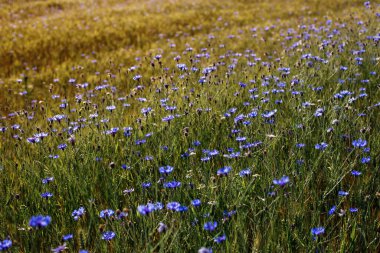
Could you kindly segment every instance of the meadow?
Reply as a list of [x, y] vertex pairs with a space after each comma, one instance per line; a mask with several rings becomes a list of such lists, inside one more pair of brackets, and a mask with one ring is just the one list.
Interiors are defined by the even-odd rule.
[[355, 0], [138, 0], [56, 0], [36, 1], [15, 0], [0, 2], [0, 252], [349, 252], [380, 252], [380, 2]]

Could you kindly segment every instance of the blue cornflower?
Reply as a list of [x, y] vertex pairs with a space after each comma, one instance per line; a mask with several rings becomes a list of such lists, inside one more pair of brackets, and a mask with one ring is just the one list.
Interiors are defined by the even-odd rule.
[[366, 164], [370, 162], [371, 158], [369, 157], [364, 157], [361, 159], [361, 163], [364, 164]]
[[211, 248], [209, 248], [201, 247], [198, 251], [198, 253], [212, 253], [213, 252]]
[[244, 169], [239, 172], [239, 176], [242, 177], [249, 176], [251, 174], [251, 170], [248, 168], [249, 169]]
[[64, 235], [62, 238], [63, 241], [67, 241], [73, 239], [73, 234], [66, 234], [68, 235]]
[[179, 207], [175, 209], [175, 211], [180, 212], [184, 212], [188, 211], [188, 207], [186, 206], [181, 205], [180, 207], [179, 205]]
[[194, 146], [200, 146], [201, 144], [201, 142], [197, 140], [196, 139], [193, 143]]
[[116, 106], [112, 105], [108, 105], [110, 106], [106, 106], [106, 110], [111, 112], [116, 109]]
[[58, 147], [58, 149], [65, 150], [67, 148], [67, 144], [59, 144]]
[[10, 239], [6, 239], [2, 241], [0, 241], [0, 251], [7, 250], [10, 248], [11, 248], [12, 244], [12, 241]]
[[158, 233], [162, 233], [166, 231], [168, 227], [167, 226], [167, 225], [161, 222], [160, 221], [158, 228], [157, 229]]
[[144, 188], [148, 188], [151, 187], [152, 183], [151, 185], [151, 182], [145, 182], [143, 183], [142, 184], [143, 189]]
[[168, 166], [164, 166], [159, 168], [159, 172], [162, 174], [170, 174], [173, 170], [174, 168], [172, 166], [166, 165]]
[[359, 209], [357, 208], [349, 208], [349, 211], [352, 213], [358, 212]]
[[165, 182], [163, 185], [164, 188], [177, 188], [181, 186], [181, 182], [175, 181], [171, 181], [169, 182]]
[[195, 207], [197, 207], [201, 205], [201, 200], [197, 199], [195, 199], [191, 201], [191, 204]]
[[338, 192], [338, 195], [341, 196], [347, 196], [350, 194], [347, 192], [342, 190]]
[[304, 143], [297, 143], [296, 146], [298, 148], [302, 148], [306, 146]]
[[315, 227], [317, 228], [312, 228], [311, 230], [311, 234], [312, 234], [315, 239], [316, 237], [317, 236], [323, 234], [325, 232], [325, 228], [323, 227]]
[[175, 116], [171, 115], [169, 115], [163, 118], [162, 119], [163, 122], [169, 122], [175, 118]]
[[81, 249], [80, 248], [79, 253], [89, 253], [87, 250]]
[[67, 249], [66, 244], [65, 242], [64, 244], [59, 246], [56, 248], [52, 249], [52, 252], [56, 253], [61, 252]]
[[275, 179], [273, 180], [273, 184], [281, 186], [285, 186], [290, 181], [288, 176], [283, 176], [283, 177], [279, 179]]
[[30, 220], [29, 221], [29, 226], [33, 227], [34, 228], [42, 228], [48, 226], [51, 222], [51, 217], [49, 216], [38, 215], [36, 216], [32, 216]]
[[169, 202], [168, 204], [167, 202], [166, 208], [170, 210], [176, 210], [181, 206], [180, 203], [176, 202]]
[[351, 173], [353, 176], [359, 176], [363, 173], [361, 172], [356, 170], [352, 170]]
[[336, 206], [335, 205], [329, 210], [328, 214], [331, 215], [333, 215], [334, 214], [336, 210]]
[[100, 212], [99, 217], [102, 218], [108, 218], [112, 216], [113, 216], [114, 212], [112, 209], [106, 209], [101, 211]]
[[43, 192], [45, 193], [41, 193], [40, 195], [42, 198], [46, 198], [47, 199], [53, 196], [53, 194], [49, 192]]
[[275, 110], [265, 112], [260, 115], [264, 118], [270, 118], [274, 116], [276, 114], [277, 110], [278, 109], [273, 109]]
[[322, 151], [326, 149], [328, 146], [328, 144], [324, 142], [322, 142], [320, 143], [315, 145], [315, 149], [319, 150], [323, 150]]
[[55, 179], [52, 177], [49, 177], [42, 179], [42, 183], [45, 184], [46, 184], [53, 181]]
[[214, 242], [219, 243], [217, 244], [221, 243], [226, 240], [226, 235], [224, 234], [220, 236], [219, 236], [215, 238], [214, 237]]
[[353, 146], [358, 148], [362, 148], [366, 146], [367, 145], [367, 141], [362, 139], [357, 139], [359, 140], [354, 140], [352, 143]]
[[214, 231], [216, 228], [218, 224], [215, 220], [214, 222], [209, 222], [205, 223], [203, 227], [204, 227], [204, 230], [209, 231]]
[[319, 108], [315, 111], [314, 115], [315, 117], [319, 117], [323, 115], [324, 111], [324, 108]]
[[229, 166], [224, 167], [222, 168], [217, 171], [217, 176], [227, 176], [229, 172], [230, 172], [232, 168]]
[[111, 231], [107, 231], [102, 234], [102, 239], [105, 240], [109, 241], [113, 239], [116, 235], [115, 232]]
[[155, 209], [155, 205], [151, 203], [146, 204], [148, 205], [139, 205], [137, 209], [140, 214], [142, 215], [146, 215], [154, 211]]
[[80, 208], [77, 209], [79, 210], [75, 210], [72, 212], [72, 216], [76, 221], [85, 214], [85, 209], [84, 207], [80, 207]]

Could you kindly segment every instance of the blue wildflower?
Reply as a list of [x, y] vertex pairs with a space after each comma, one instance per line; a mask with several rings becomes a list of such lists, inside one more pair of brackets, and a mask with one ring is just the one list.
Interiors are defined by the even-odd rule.
[[285, 186], [290, 181], [288, 176], [283, 176], [283, 177], [279, 179], [275, 179], [273, 180], [273, 184], [281, 186]]
[[63, 150], [65, 150], [67, 148], [67, 144], [59, 144], [58, 147], [58, 149]]
[[181, 186], [181, 182], [175, 181], [171, 181], [169, 182], [165, 182], [163, 185], [164, 188], [177, 188]]
[[251, 170], [248, 168], [249, 169], [244, 169], [239, 172], [239, 176], [242, 177], [249, 176], [251, 174]]
[[174, 211], [176, 210], [181, 206], [180, 203], [176, 202], [169, 202], [166, 206], [167, 209], [170, 210], [174, 210]]
[[370, 162], [371, 158], [369, 157], [364, 157], [361, 159], [361, 163], [364, 164], [368, 164]]
[[53, 194], [49, 192], [43, 192], [45, 193], [41, 193], [40, 195], [42, 198], [46, 198], [47, 199], [53, 196]]
[[46, 184], [53, 181], [55, 179], [52, 177], [49, 177], [42, 179], [42, 183], [45, 184]]
[[352, 143], [353, 146], [357, 148], [362, 148], [366, 146], [367, 145], [367, 141], [362, 139], [357, 139], [359, 140], [354, 140]]
[[347, 192], [342, 190], [338, 192], [338, 195], [341, 196], [347, 196], [350, 194]]
[[62, 238], [63, 241], [67, 241], [73, 239], [73, 234], [66, 234], [68, 235], [64, 235]]
[[363, 173], [361, 172], [356, 170], [352, 170], [351, 173], [353, 176], [359, 176]]
[[80, 208], [77, 209], [79, 210], [75, 210], [72, 212], [72, 216], [76, 221], [85, 214], [85, 210], [84, 207], [80, 207]]
[[54, 248], [53, 247], [52, 252], [56, 253], [64, 251], [67, 249], [66, 244], [65, 242], [64, 244], [57, 247], [58, 248]]
[[215, 238], [214, 237], [214, 242], [219, 243], [217, 244], [221, 243], [226, 240], [226, 235], [224, 234], [220, 236], [219, 236]]
[[358, 212], [359, 209], [357, 208], [349, 208], [349, 211], [352, 213], [354, 213]]
[[224, 167], [218, 170], [217, 172], [217, 176], [227, 176], [229, 172], [230, 172], [232, 168], [228, 166]]
[[191, 204], [195, 207], [197, 207], [201, 205], [201, 200], [197, 199], [195, 199], [191, 201]]
[[99, 217], [102, 218], [108, 218], [114, 215], [114, 211], [111, 209], [107, 209], [100, 211]]
[[311, 229], [311, 234], [312, 234], [315, 239], [317, 235], [318, 236], [324, 233], [325, 232], [325, 228], [323, 227], [316, 227]]
[[326, 149], [328, 146], [328, 144], [324, 142], [320, 143], [315, 145], [315, 149], [319, 150], [323, 150], [322, 151]]
[[38, 215], [36, 216], [32, 216], [30, 220], [29, 221], [29, 226], [33, 227], [34, 228], [40, 228], [47, 227], [51, 222], [51, 217], [49, 216]]
[[2, 251], [5, 250], [3, 251], [10, 249], [12, 246], [12, 240], [8, 239], [4, 239], [6, 240], [0, 241], [0, 251]]
[[204, 227], [204, 230], [209, 231], [214, 231], [216, 228], [218, 224], [215, 220], [214, 222], [209, 222], [205, 223], [203, 227]]
[[166, 165], [168, 166], [164, 166], [159, 168], [159, 172], [162, 174], [170, 174], [173, 170], [174, 168], [172, 166]]
[[331, 215], [333, 215], [334, 214], [336, 210], [336, 206], [335, 205], [329, 210], [328, 214]]
[[115, 232], [111, 231], [107, 231], [102, 234], [102, 239], [105, 240], [109, 241], [113, 239], [116, 235]]

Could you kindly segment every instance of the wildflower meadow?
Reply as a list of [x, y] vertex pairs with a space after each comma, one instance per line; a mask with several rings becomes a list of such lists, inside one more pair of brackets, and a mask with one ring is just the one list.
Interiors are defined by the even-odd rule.
[[0, 1], [0, 252], [343, 252], [380, 252], [380, 2], [355, 0], [138, 0], [62, 0], [30, 1]]

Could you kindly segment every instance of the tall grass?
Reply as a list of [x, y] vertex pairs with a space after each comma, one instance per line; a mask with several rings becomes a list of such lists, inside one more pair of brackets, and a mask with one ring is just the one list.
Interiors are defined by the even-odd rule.
[[[379, 6], [375, 3], [367, 5], [360, 1], [303, 1], [212, 1], [132, 1], [122, 4], [117, 1], [85, 1], [81, 5], [75, 1], [16, 2], [2, 5], [13, 14], [1, 17], [2, 46], [0, 53], [5, 62], [0, 68], [2, 83], [0, 94], [3, 116], [0, 120], [0, 184], [2, 190], [0, 220], [0, 240], [11, 240], [13, 244], [9, 251], [34, 252], [60, 251], [59, 244], [69, 252], [84, 249], [94, 252], [195, 252], [204, 247], [202, 252], [326, 252], [377, 252], [379, 248], [379, 105]], [[39, 214], [52, 217], [48, 226], [34, 226], [29, 220]], [[75, 221], [73, 211], [84, 207], [85, 213]], [[115, 232], [115, 238], [101, 239], [106, 231]], [[161, 173], [160, 167], [173, 166], [173, 172]], [[108, 208], [115, 212], [109, 218], [102, 215]], [[218, 223], [214, 231], [207, 226], [208, 222]], [[73, 238], [65, 241], [61, 238], [72, 233]], [[201, 205], [191, 203], [200, 199]]]

